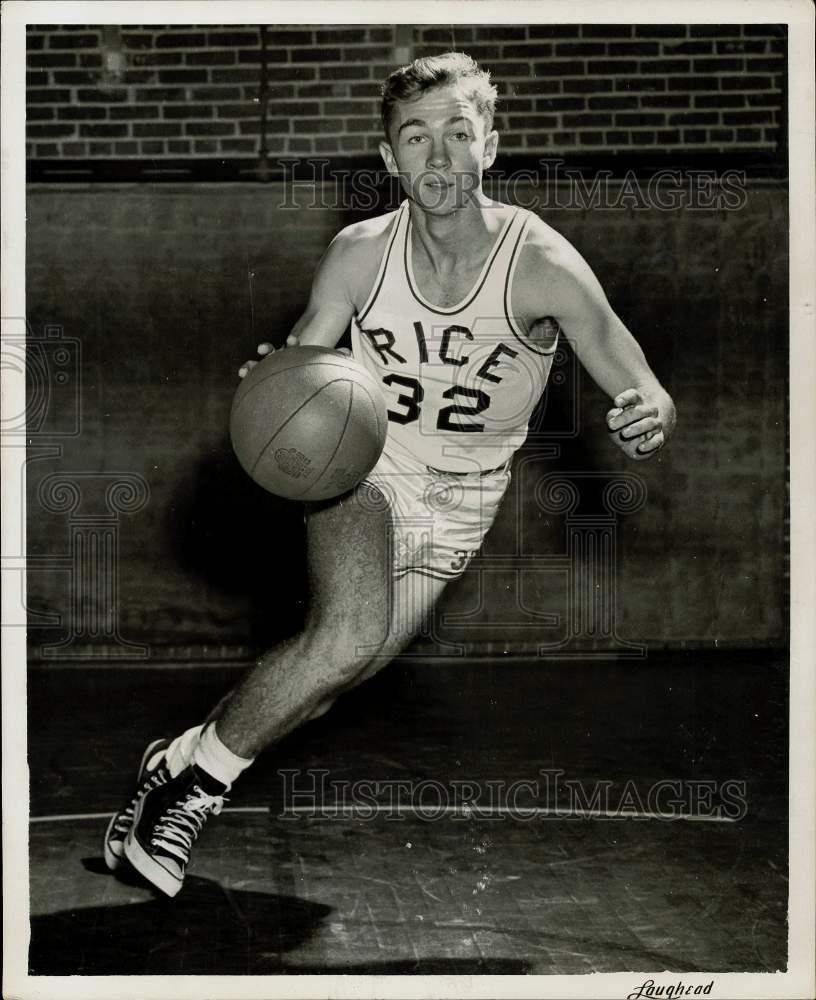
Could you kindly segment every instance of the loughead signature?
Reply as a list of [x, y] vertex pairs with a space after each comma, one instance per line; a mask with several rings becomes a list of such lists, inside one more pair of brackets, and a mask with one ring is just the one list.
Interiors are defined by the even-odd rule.
[[627, 1000], [641, 1000], [641, 998], [665, 998], [671, 1000], [676, 997], [710, 995], [714, 984], [713, 980], [707, 984], [684, 984], [681, 980], [674, 984], [664, 985], [656, 985], [654, 981], [650, 979], [638, 987], [627, 996]]

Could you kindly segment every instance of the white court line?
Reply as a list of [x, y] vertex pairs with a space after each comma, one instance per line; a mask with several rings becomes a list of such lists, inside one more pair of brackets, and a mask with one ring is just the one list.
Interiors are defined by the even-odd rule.
[[[109, 819], [115, 812], [112, 810], [108, 812], [68, 814], [60, 814], [29, 817], [29, 823], [49, 823]], [[270, 813], [268, 807], [228, 807], [223, 809], [221, 813], [250, 813], [263, 814]]]
[[[273, 814], [268, 807], [226, 807], [221, 813], [266, 814], [285, 819], [297, 815], [306, 815], [315, 818], [328, 818], [334, 816], [364, 819], [376, 815], [416, 815], [425, 820], [445, 816], [484, 819], [502, 816], [521, 818], [554, 817], [577, 819], [647, 819], [652, 820], [721, 823], [736, 823], [736, 819], [731, 817], [627, 811], [622, 813], [609, 810], [590, 810], [579, 812], [572, 810], [544, 807], [494, 807], [487, 809], [471, 808], [467, 809], [457, 806], [429, 807], [425, 809], [409, 804], [403, 804], [368, 806], [362, 804], [358, 806], [304, 806], [290, 807]], [[49, 823], [109, 819], [113, 812], [65, 814], [30, 817], [29, 823]]]

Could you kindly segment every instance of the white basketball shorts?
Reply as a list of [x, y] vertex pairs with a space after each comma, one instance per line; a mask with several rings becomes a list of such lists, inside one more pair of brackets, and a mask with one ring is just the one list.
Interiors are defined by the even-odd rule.
[[457, 473], [433, 469], [400, 447], [388, 442], [382, 455], [365, 480], [385, 496], [392, 514], [393, 545], [393, 573], [396, 580], [413, 573], [449, 581], [461, 576], [470, 560], [478, 551], [485, 535], [495, 519], [500, 503], [510, 482], [510, 460], [498, 469], [485, 472]]

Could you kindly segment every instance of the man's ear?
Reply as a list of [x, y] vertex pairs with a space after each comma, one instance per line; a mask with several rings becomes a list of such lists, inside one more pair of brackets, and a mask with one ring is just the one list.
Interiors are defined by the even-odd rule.
[[379, 144], [379, 150], [385, 164], [390, 174], [397, 175], [399, 171], [397, 165], [392, 149], [389, 143], [385, 141], [381, 141]]
[[483, 168], [488, 169], [494, 162], [497, 154], [499, 137], [497, 131], [493, 130], [486, 136], [483, 157]]

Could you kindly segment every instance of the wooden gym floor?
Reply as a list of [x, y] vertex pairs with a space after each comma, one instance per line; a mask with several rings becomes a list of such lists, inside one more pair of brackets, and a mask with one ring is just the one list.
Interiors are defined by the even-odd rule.
[[[29, 761], [31, 773], [31, 973], [41, 975], [408, 973], [412, 974], [769, 971], [787, 967], [787, 674], [784, 654], [764, 652], [655, 655], [642, 662], [398, 662], [260, 759], [234, 787], [225, 813], [211, 820], [195, 851], [186, 886], [175, 900], [160, 899], [133, 876], [114, 878], [103, 869], [100, 840], [105, 819], [132, 791], [133, 772], [146, 742], [197, 722], [238, 676], [231, 668], [35, 667], [29, 675]], [[597, 782], [607, 782], [606, 806], [639, 808], [657, 781], [712, 782], [711, 806], [724, 803], [723, 781], [745, 781], [746, 814], [733, 822], [568, 816], [570, 799], [545, 787], [541, 769], [578, 783], [589, 797]], [[380, 808], [367, 817], [342, 808], [341, 791], [358, 781]], [[486, 814], [491, 787], [496, 801], [513, 781], [524, 781], [516, 800], [526, 815]], [[306, 799], [290, 796], [312, 778], [325, 784], [319, 797], [326, 815], [306, 815]], [[468, 781], [481, 797], [467, 813], [455, 783]], [[416, 805], [449, 808], [432, 820], [419, 815]]]

